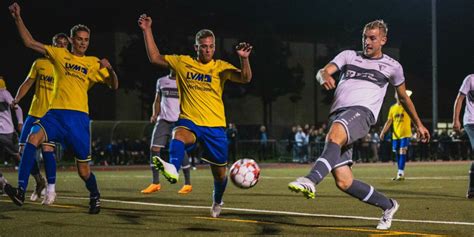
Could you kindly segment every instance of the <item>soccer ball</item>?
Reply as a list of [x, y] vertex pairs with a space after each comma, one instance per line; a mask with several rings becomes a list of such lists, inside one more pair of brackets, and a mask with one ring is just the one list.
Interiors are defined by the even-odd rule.
[[230, 171], [230, 177], [233, 184], [240, 188], [245, 189], [251, 188], [256, 185], [259, 180], [260, 169], [257, 163], [253, 159], [245, 158], [237, 161], [231, 166]]

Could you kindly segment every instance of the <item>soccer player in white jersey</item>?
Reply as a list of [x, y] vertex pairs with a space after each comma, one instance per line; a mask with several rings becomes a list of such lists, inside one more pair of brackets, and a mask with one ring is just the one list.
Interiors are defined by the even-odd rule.
[[[153, 156], [160, 156], [161, 149], [165, 147], [171, 137], [171, 131], [175, 126], [175, 122], [178, 120], [180, 111], [178, 90], [176, 83], [176, 74], [172, 69], [169, 75], [157, 79], [155, 99], [153, 105], [152, 115], [150, 119], [150, 123], [155, 123], [150, 148], [150, 164], [152, 172], [152, 183], [146, 188], [140, 191], [144, 194], [150, 194], [161, 190], [161, 186], [159, 178], [159, 171], [153, 163]], [[185, 185], [177, 192], [180, 194], [189, 194], [192, 190], [192, 186], [190, 180], [190, 167], [189, 160], [186, 156], [183, 160], [182, 167], [185, 178]]]
[[[454, 104], [453, 121], [453, 128], [456, 132], [460, 132], [461, 129], [460, 116], [461, 109], [464, 99], [467, 98], [466, 102], [464, 115], [463, 120], [464, 128], [469, 138], [472, 150], [474, 150], [474, 74], [469, 74], [464, 80], [462, 84]], [[474, 198], [474, 162], [472, 162], [471, 167], [469, 173], [469, 183], [467, 193], [467, 198], [472, 199]]]
[[[362, 36], [363, 52], [348, 50], [342, 52], [317, 73], [316, 78], [325, 90], [331, 90], [336, 88], [334, 100], [330, 110], [329, 121], [330, 126], [323, 152], [317, 160], [308, 175], [288, 184], [289, 189], [295, 192], [301, 192], [308, 198], [315, 198], [315, 185], [319, 184], [330, 171], [336, 180], [336, 186], [342, 191], [366, 203], [379, 207], [383, 210], [383, 215], [376, 229], [390, 229], [393, 216], [400, 206], [394, 199], [390, 199], [364, 182], [354, 179], [351, 168], [352, 162], [352, 149], [351, 144], [362, 137], [366, 136], [371, 126], [375, 124], [385, 95], [388, 84], [393, 85], [396, 89], [399, 100], [408, 113], [415, 125], [420, 139], [424, 142], [428, 141], [430, 137], [428, 130], [424, 127], [418, 116], [412, 101], [406, 93], [404, 76], [402, 67], [397, 61], [382, 53], [382, 48], [387, 41], [387, 26], [383, 20], [376, 20], [365, 25]], [[335, 80], [332, 75], [338, 71], [342, 71], [337, 88]]]

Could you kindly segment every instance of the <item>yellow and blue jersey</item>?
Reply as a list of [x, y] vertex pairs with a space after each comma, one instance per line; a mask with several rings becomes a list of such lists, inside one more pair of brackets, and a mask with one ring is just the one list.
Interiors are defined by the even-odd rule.
[[402, 105], [398, 103], [390, 107], [388, 118], [393, 120], [392, 126], [393, 128], [392, 139], [396, 139], [409, 138], [412, 136], [411, 127], [411, 120], [408, 114], [402, 106]]
[[54, 82], [53, 99], [50, 105], [50, 109], [62, 109], [80, 111], [85, 113], [89, 113], [88, 102], [88, 97], [87, 93], [89, 88], [95, 83], [105, 83], [105, 79], [110, 76], [107, 69], [105, 68], [100, 69], [99, 59], [97, 57], [89, 56], [76, 56], [70, 53], [67, 49], [55, 47], [47, 45], [45, 47], [46, 51], [54, 66]]
[[177, 84], [179, 95], [181, 110], [180, 119], [187, 119], [200, 126], [213, 127], [225, 127], [226, 123], [224, 107], [222, 97], [225, 81], [229, 79], [232, 75], [231, 71], [241, 71], [229, 63], [221, 60], [213, 60], [206, 64], [203, 64], [194, 58], [186, 55], [165, 55], [164, 58], [170, 66], [176, 72]]
[[53, 74], [54, 72], [53, 65], [49, 59], [45, 58], [40, 58], [35, 60], [29, 72], [27, 77], [35, 81], [35, 91], [28, 114], [35, 117], [43, 117], [46, 113], [52, 100], [52, 96], [54, 85], [54, 79]]

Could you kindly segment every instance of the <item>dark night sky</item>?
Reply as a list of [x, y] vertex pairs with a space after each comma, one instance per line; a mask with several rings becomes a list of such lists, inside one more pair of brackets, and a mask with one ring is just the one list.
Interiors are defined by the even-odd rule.
[[[424, 118], [431, 117], [431, 0], [402, 1], [398, 0], [367, 0], [325, 1], [309, 0], [287, 1], [254, 0], [224, 1], [211, 0], [201, 1], [168, 0], [160, 1], [126, 1], [129, 3], [118, 3], [110, 1], [54, 1], [18, 1], [22, 7], [22, 16], [35, 38], [42, 42], [49, 42], [50, 37], [58, 32], [67, 32], [72, 25], [79, 23], [87, 24], [92, 30], [93, 37], [96, 32], [124, 31], [131, 34], [141, 35], [136, 23], [139, 15], [144, 12], [152, 16], [154, 20], [154, 31], [156, 35], [170, 34], [179, 37], [194, 34], [199, 28], [211, 28], [220, 36], [248, 39], [251, 43], [261, 26], [273, 25], [279, 35], [284, 39], [296, 41], [334, 43], [350, 46], [360, 50], [360, 36], [362, 26], [369, 21], [382, 18], [389, 24], [389, 41], [387, 46], [400, 48], [400, 61], [404, 67], [407, 80], [407, 86], [415, 91], [414, 100], [420, 114]], [[474, 0], [438, 0], [438, 41], [439, 115], [441, 120], [450, 120], [453, 102], [462, 81], [467, 74], [474, 73]], [[11, 1], [2, 1], [0, 14], [2, 55], [0, 73], [6, 75], [11, 91], [16, 91], [37, 54], [23, 47], [7, 8]], [[95, 44], [92, 38], [91, 53], [109, 42], [103, 41]], [[12, 82], [10, 78], [22, 78]]]

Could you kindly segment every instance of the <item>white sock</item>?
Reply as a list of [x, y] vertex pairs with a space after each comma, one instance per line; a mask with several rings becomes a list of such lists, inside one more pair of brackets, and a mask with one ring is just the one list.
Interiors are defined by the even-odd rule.
[[398, 170], [398, 176], [404, 176], [404, 170]]
[[55, 192], [55, 184], [48, 184], [47, 187], [47, 192]]

